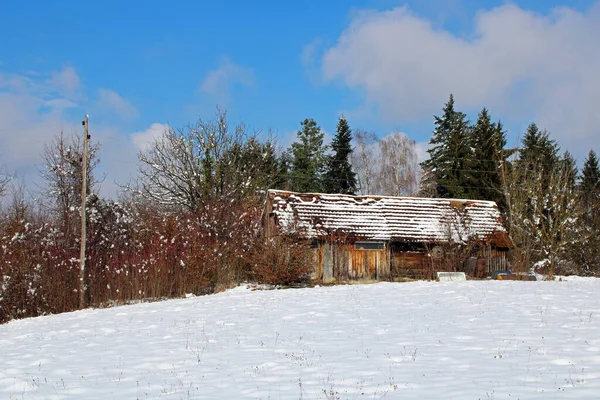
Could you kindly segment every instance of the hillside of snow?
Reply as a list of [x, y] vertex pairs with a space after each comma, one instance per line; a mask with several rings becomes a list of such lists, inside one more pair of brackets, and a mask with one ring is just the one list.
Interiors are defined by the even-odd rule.
[[491, 281], [387, 283], [265, 291], [251, 291], [240, 288], [217, 295], [76, 312], [11, 322], [0, 326], [0, 399], [379, 399], [599, 399], [600, 391], [600, 280], [576, 278], [560, 282]]

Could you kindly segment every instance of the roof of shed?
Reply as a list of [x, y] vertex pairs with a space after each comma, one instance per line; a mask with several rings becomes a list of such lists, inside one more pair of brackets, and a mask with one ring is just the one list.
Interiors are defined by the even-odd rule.
[[297, 231], [310, 238], [322, 237], [332, 233], [346, 233], [365, 240], [416, 242], [466, 242], [470, 240], [486, 241], [501, 247], [510, 247], [511, 243], [502, 224], [499, 209], [494, 201], [405, 197], [359, 196], [336, 194], [299, 193], [269, 189], [268, 198], [277, 223], [282, 231], [292, 232]]

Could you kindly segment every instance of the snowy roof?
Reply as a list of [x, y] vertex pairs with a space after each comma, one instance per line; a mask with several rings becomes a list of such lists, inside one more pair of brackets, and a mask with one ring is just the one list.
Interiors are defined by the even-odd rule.
[[406, 197], [356, 196], [337, 194], [305, 194], [269, 189], [268, 196], [271, 211], [280, 230], [289, 232], [298, 231], [311, 238], [324, 236], [330, 233], [343, 232], [365, 240], [416, 242], [466, 242], [470, 240], [478, 240], [492, 243], [502, 247], [511, 247], [510, 240], [502, 224], [499, 209], [494, 201]]

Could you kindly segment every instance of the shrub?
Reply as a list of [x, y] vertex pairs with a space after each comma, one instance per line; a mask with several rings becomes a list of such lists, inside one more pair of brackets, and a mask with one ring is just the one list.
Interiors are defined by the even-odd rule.
[[250, 277], [258, 283], [264, 283], [274, 285], [287, 285], [309, 281], [310, 264], [312, 260], [312, 252], [307, 242], [294, 236], [279, 236], [257, 243], [253, 249], [250, 256], [250, 262], [251, 266]]

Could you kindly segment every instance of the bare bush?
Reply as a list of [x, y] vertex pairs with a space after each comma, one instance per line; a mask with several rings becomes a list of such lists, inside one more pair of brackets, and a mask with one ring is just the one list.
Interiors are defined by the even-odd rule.
[[276, 285], [289, 285], [295, 283], [305, 282], [309, 280], [309, 276], [310, 264], [312, 260], [312, 253], [306, 241], [300, 239], [294, 235], [285, 235], [271, 238], [259, 243], [252, 249], [249, 259], [251, 266], [251, 272], [250, 276], [255, 282]]

